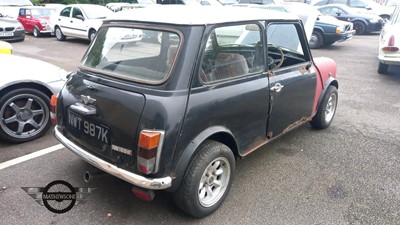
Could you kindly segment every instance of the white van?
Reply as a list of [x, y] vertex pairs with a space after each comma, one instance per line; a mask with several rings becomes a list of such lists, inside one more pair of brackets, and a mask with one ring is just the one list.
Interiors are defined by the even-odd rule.
[[16, 18], [18, 17], [19, 9], [22, 6], [33, 6], [32, 2], [29, 0], [0, 0], [0, 13], [4, 16], [12, 17]]

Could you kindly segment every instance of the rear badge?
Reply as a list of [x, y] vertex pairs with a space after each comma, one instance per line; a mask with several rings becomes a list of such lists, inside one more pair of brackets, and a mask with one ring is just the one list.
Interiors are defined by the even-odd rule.
[[92, 104], [92, 105], [95, 104], [96, 100], [97, 99], [92, 98], [89, 96], [81, 95], [81, 98], [83, 102], [85, 105]]
[[122, 153], [132, 156], [132, 150], [126, 149], [125, 148], [114, 145], [112, 145], [112, 150]]

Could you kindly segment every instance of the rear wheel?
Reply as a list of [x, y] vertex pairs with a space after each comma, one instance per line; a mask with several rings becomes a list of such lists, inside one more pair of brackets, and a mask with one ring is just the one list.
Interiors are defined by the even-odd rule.
[[173, 194], [175, 203], [179, 208], [192, 216], [200, 218], [208, 215], [214, 212], [222, 203], [226, 197], [230, 189], [234, 175], [235, 165], [235, 160], [232, 151], [225, 145], [219, 142], [213, 141], [206, 141], [199, 147], [199, 151], [189, 166], [186, 172], [181, 185], [177, 191]]
[[89, 35], [89, 39], [91, 43], [94, 39], [96, 35], [96, 31], [94, 30], [90, 30]]
[[49, 97], [43, 93], [37, 90], [29, 88], [20, 88], [22, 89], [17, 89], [4, 94], [0, 99], [0, 136], [6, 140], [12, 142], [25, 142], [36, 138], [44, 134], [50, 127]]
[[385, 64], [381, 62], [379, 62], [378, 71], [378, 73], [382, 74], [386, 74], [388, 69], [388, 66], [390, 65], [386, 64]]
[[322, 32], [317, 31], [313, 31], [313, 32], [310, 39], [309, 44], [310, 48], [314, 49], [319, 48], [321, 48], [323, 44], [323, 37], [321, 33]]
[[57, 39], [57, 40], [62, 41], [66, 40], [66, 37], [61, 30], [60, 27], [57, 26], [55, 29], [55, 35]]
[[366, 25], [362, 22], [360, 21], [356, 21], [352, 24], [354, 24], [354, 29], [356, 30], [356, 34], [358, 35], [365, 34], [366, 29]]
[[33, 35], [36, 37], [40, 37], [41, 35], [39, 28], [36, 26], [35, 26], [33, 31]]
[[337, 88], [334, 86], [330, 85], [327, 90], [317, 110], [316, 114], [311, 121], [311, 124], [314, 128], [319, 129], [324, 129], [328, 127], [331, 123], [334, 117], [336, 111], [338, 99], [338, 95]]

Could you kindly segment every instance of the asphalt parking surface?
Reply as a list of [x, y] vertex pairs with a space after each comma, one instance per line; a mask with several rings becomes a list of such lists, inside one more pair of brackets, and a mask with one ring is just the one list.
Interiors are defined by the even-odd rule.
[[[301, 127], [276, 141], [256, 151], [237, 163], [234, 183], [228, 197], [218, 211], [202, 220], [189, 218], [175, 207], [168, 193], [158, 192], [154, 201], [150, 203], [136, 199], [130, 191], [130, 184], [108, 175], [99, 176], [89, 183], [83, 181], [83, 172], [94, 169], [77, 156], [64, 148], [58, 151], [0, 170], [0, 224], [275, 224], [380, 224], [400, 224], [400, 67], [391, 68], [388, 75], [381, 75], [377, 73], [378, 34], [356, 36], [351, 40], [322, 49], [312, 51], [314, 57], [322, 56], [333, 58], [338, 64], [339, 100], [337, 113], [331, 126], [327, 130], [318, 131], [306, 126]], [[15, 54], [41, 59], [57, 65], [67, 70], [75, 70], [89, 43], [79, 40], [58, 41], [53, 37], [35, 38], [29, 35], [23, 43], [13, 43]], [[67, 181], [75, 187], [90, 187], [95, 189], [85, 201], [63, 214], [54, 214], [35, 202], [21, 187], [43, 187], [52, 181], [61, 179]], [[29, 143], [15, 145], [0, 142], [0, 163], [57, 144], [50, 132], [43, 137]]]

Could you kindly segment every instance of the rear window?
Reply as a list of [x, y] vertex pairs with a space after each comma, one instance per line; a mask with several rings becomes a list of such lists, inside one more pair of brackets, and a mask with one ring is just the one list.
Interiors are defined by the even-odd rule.
[[166, 80], [175, 62], [180, 42], [180, 36], [176, 32], [167, 31], [144, 29], [140, 29], [128, 27], [102, 27], [99, 31], [97, 36], [89, 50], [83, 59], [82, 64], [83, 67], [103, 73], [103, 74], [123, 79], [136, 81], [145, 83], [158, 84]]

